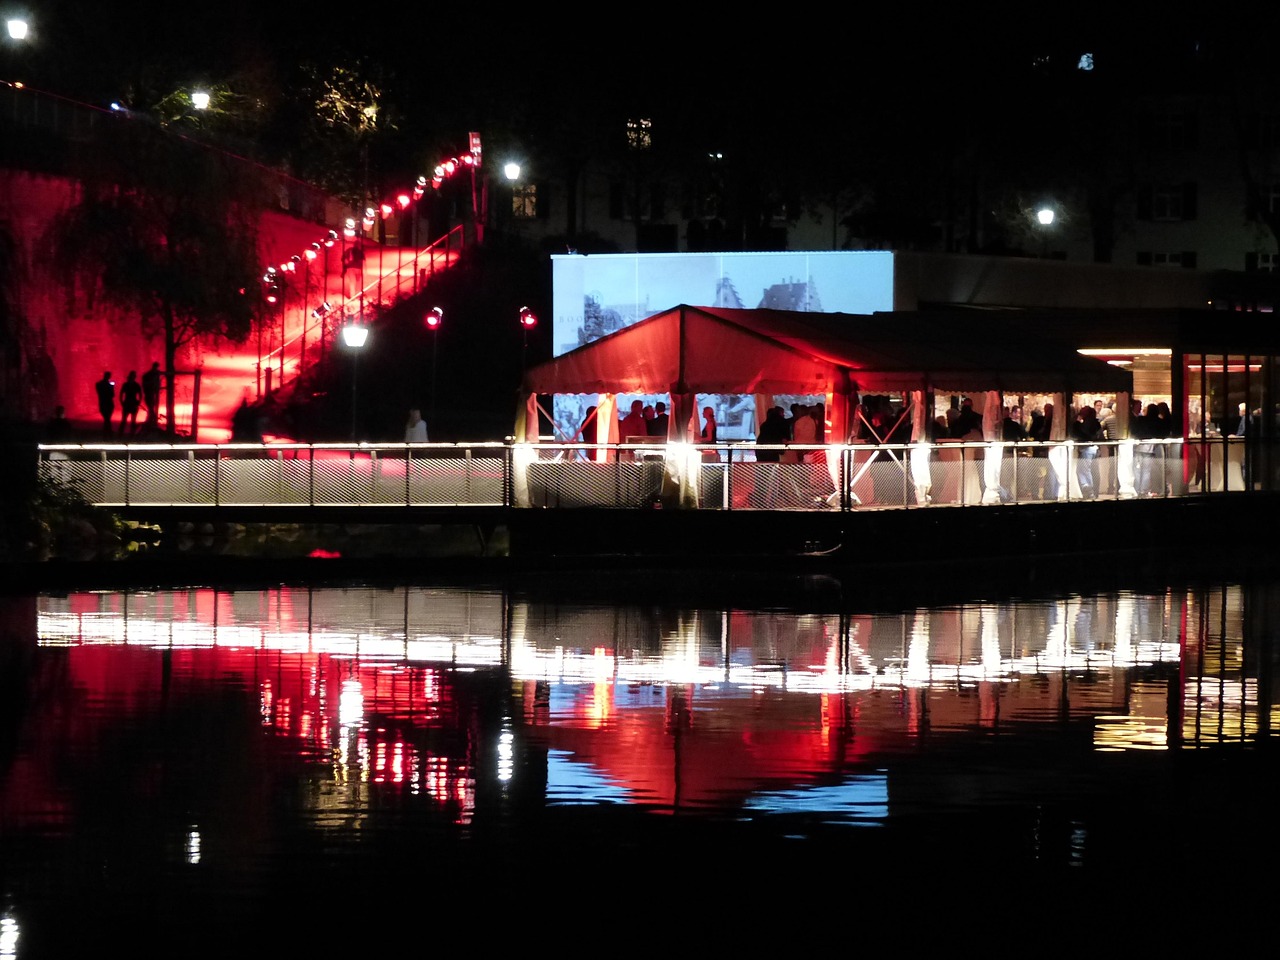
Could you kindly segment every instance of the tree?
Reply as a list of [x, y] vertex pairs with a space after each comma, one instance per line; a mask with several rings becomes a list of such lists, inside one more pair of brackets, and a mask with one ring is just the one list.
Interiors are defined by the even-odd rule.
[[54, 221], [49, 237], [53, 262], [73, 281], [67, 287], [137, 315], [145, 334], [163, 334], [166, 381], [166, 422], [172, 431], [175, 409], [174, 377], [178, 350], [199, 335], [225, 336], [240, 343], [248, 335], [260, 295], [256, 222], [266, 190], [256, 168], [230, 155], [201, 147], [138, 122], [117, 124], [83, 156], [93, 162], [79, 171], [79, 200]]

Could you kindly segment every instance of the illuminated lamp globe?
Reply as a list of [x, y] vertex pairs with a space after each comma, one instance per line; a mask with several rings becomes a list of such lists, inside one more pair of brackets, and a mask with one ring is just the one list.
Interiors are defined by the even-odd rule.
[[342, 332], [343, 342], [349, 347], [357, 349], [363, 347], [368, 339], [368, 327], [353, 324], [343, 328]]
[[1042, 226], [1050, 226], [1054, 222], [1055, 216], [1055, 212], [1050, 208], [1046, 207], [1038, 210], [1036, 214], [1037, 220]]
[[521, 172], [521, 168], [520, 164], [513, 162], [507, 162], [503, 168], [504, 175], [510, 182], [519, 179]]

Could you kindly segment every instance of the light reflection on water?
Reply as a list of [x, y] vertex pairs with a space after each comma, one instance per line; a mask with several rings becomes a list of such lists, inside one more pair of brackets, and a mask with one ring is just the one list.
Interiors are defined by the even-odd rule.
[[1121, 593], [872, 613], [833, 603], [830, 612], [611, 606], [550, 600], [498, 589], [348, 587], [70, 594], [7, 601], [5, 765], [0, 804], [1, 893], [11, 914], [51, 940], [50, 905], [67, 896], [115, 904], [117, 879], [132, 880], [171, 911], [162, 922], [180, 928], [193, 914], [260, 912], [266, 900], [350, 875], [381, 882], [417, 863], [486, 870], [480, 850], [564, 852], [589, 842], [598, 855], [689, 842], [689, 822], [752, 830], [751, 841], [861, 845], [872, 835], [941, 852], [963, 835], [965, 856], [975, 862], [1078, 864], [1119, 858], [1143, 831], [1116, 827], [1112, 806], [1163, 796], [1170, 821], [1181, 813], [1166, 792], [1180, 755], [1259, 746], [1272, 736], [1271, 651], [1262, 641], [1274, 590], [1219, 585], [1146, 594]]

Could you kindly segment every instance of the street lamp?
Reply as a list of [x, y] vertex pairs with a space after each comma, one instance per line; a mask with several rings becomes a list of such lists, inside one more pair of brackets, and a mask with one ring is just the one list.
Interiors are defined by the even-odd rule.
[[430, 413], [433, 424], [435, 420], [436, 406], [436, 378], [438, 333], [443, 321], [443, 309], [437, 305], [427, 312], [424, 318], [424, 322], [432, 336], [431, 395]]
[[1051, 207], [1043, 206], [1036, 213], [1036, 219], [1042, 229], [1042, 258], [1047, 258], [1048, 254], [1049, 230], [1052, 226], [1055, 220], [1055, 212]]
[[[13, 77], [12, 85], [16, 88], [21, 88], [23, 84], [20, 74], [20, 68], [25, 68], [25, 63], [22, 59], [23, 53], [19, 52], [21, 48], [29, 48], [29, 22], [24, 18], [17, 15], [6, 18], [5, 23], [7, 40], [10, 41], [15, 51], [12, 62], [12, 68], [18, 76]], [[6, 73], [11, 68], [6, 65]]]
[[527, 368], [527, 356], [528, 336], [530, 331], [536, 327], [538, 321], [536, 315], [526, 306], [520, 307], [519, 321], [523, 334], [522, 367], [522, 381], [524, 373]]
[[358, 361], [360, 352], [365, 345], [368, 337], [368, 327], [354, 323], [350, 323], [342, 329], [343, 340], [346, 346], [352, 350], [352, 427], [351, 438], [354, 443], [357, 437], [358, 369]]

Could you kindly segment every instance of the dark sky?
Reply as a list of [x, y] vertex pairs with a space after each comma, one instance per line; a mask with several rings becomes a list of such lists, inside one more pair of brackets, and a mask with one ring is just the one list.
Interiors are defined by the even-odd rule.
[[[491, 127], [540, 112], [563, 121], [602, 113], [656, 117], [681, 132], [705, 131], [709, 140], [753, 126], [777, 130], [777, 150], [802, 150], [809, 132], [843, 124], [852, 138], [892, 136], [940, 116], [959, 123], [969, 111], [1006, 112], [1014, 119], [1052, 107], [1043, 87], [1048, 80], [1101, 90], [1110, 84], [1167, 91], [1169, 68], [1194, 62], [1198, 50], [1219, 50], [1269, 36], [1276, 14], [1250, 15], [1243, 28], [1220, 17], [1198, 23], [1181, 16], [1166, 29], [1147, 21], [1130, 28], [1100, 18], [1050, 22], [1041, 10], [1019, 17], [997, 16], [987, 7], [918, 16], [905, 28], [891, 10], [879, 21], [816, 14], [809, 8], [754, 15], [681, 17], [682, 9], [523, 10], [398, 2], [334, 7], [225, 0], [208, 4], [131, 0], [86, 4], [79, 0], [23, 1], [35, 8], [31, 66], [42, 69], [46, 89], [103, 105], [132, 91], [138, 98], [247, 72], [267, 89], [292, 84], [299, 64], [357, 60], [373, 65], [404, 130], [421, 139]], [[1082, 54], [1093, 53], [1095, 69], [1089, 74], [1075, 68]]]

